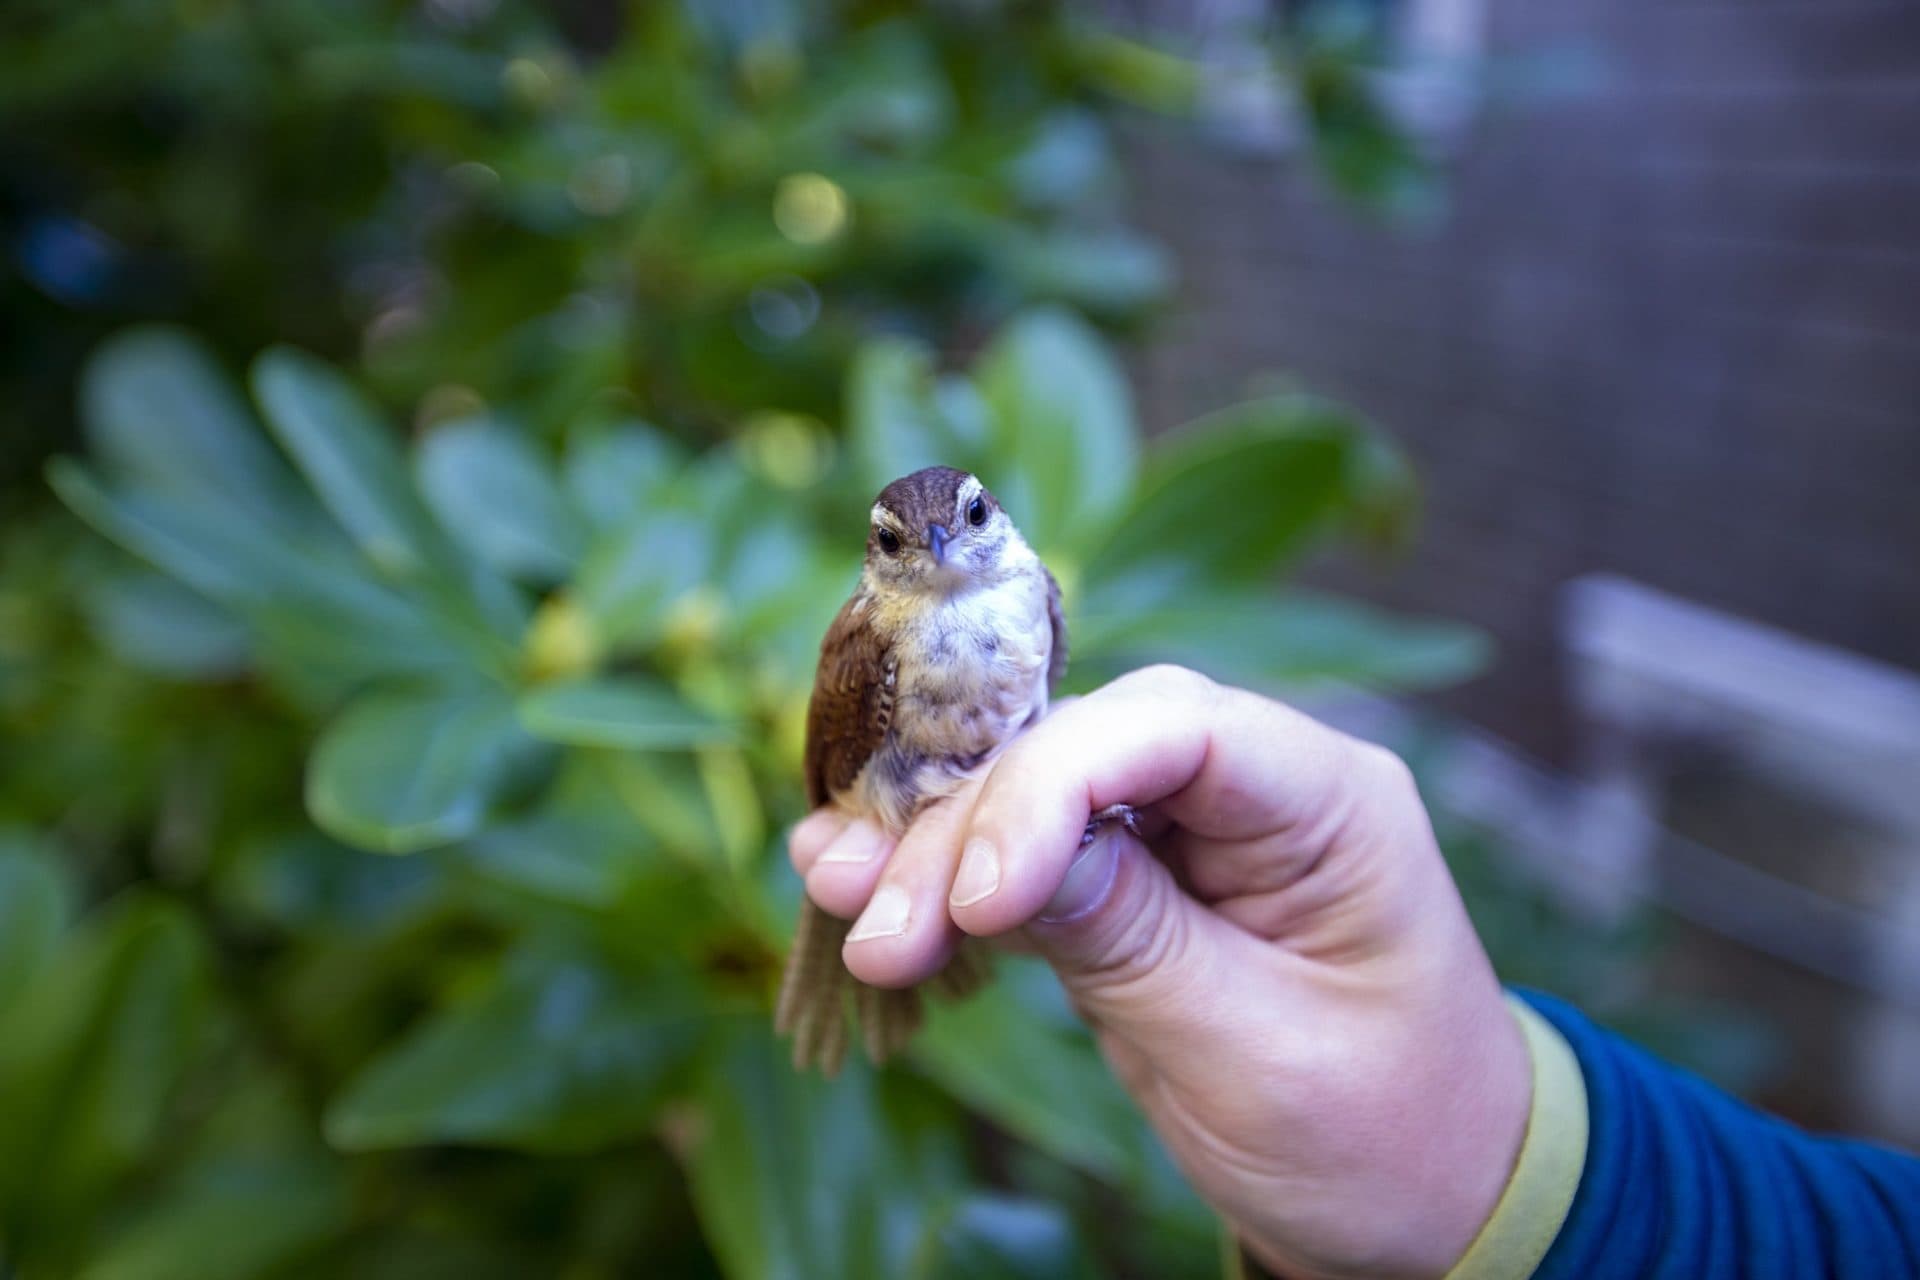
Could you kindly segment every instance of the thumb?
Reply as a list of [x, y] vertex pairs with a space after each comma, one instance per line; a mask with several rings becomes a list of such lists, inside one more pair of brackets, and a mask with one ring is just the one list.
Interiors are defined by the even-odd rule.
[[1143, 1046], [1180, 1043], [1230, 1015], [1228, 996], [1238, 988], [1226, 975], [1251, 972], [1252, 958], [1234, 954], [1253, 940], [1197, 903], [1180, 888], [1168, 868], [1135, 836], [1113, 823], [1080, 852], [1051, 898], [1023, 928], [1027, 939], [1055, 970], [1070, 997], [1089, 1021]]

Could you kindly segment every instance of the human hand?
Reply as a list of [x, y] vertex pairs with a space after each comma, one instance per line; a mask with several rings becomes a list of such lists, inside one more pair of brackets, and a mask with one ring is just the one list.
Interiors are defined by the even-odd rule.
[[[1288, 1276], [1441, 1275], [1462, 1255], [1500, 1196], [1524, 1137], [1532, 1087], [1529, 1054], [1443, 862], [1410, 774], [1393, 754], [1338, 733], [1280, 704], [1169, 666], [1130, 674], [1055, 712], [1012, 743], [982, 779], [925, 812], [895, 846], [874, 826], [822, 809], [794, 829], [791, 855], [823, 909], [858, 921], [843, 952], [850, 971], [871, 985], [906, 986], [935, 974], [963, 936], [1021, 936], [1052, 964], [1115, 1071], [1198, 1189], [1264, 1264]], [[1088, 815], [1120, 802], [1140, 811], [1144, 841], [1112, 824], [1082, 849]]]

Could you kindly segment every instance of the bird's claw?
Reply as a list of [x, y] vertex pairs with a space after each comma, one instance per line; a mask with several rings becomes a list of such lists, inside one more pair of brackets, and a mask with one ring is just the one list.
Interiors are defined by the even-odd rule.
[[1107, 807], [1092, 815], [1085, 828], [1081, 840], [1081, 847], [1085, 848], [1097, 838], [1101, 829], [1110, 823], [1119, 822], [1128, 832], [1137, 837], [1142, 836], [1142, 828], [1137, 811], [1131, 805], [1115, 804]]

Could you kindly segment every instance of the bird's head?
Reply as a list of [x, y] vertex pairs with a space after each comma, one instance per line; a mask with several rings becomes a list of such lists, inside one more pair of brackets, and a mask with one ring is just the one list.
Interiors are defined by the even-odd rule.
[[865, 572], [876, 587], [944, 594], [1001, 580], [1032, 554], [995, 498], [975, 476], [953, 468], [936, 466], [923, 469], [892, 482], [881, 491], [871, 509]]

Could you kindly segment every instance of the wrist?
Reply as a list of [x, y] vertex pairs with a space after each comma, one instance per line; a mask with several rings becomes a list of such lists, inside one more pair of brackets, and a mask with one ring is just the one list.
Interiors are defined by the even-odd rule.
[[1584, 1077], [1577, 1058], [1561, 1034], [1526, 1002], [1510, 994], [1507, 1002], [1528, 1046], [1533, 1085], [1525, 1138], [1514, 1169], [1490, 1217], [1448, 1275], [1448, 1280], [1514, 1280], [1532, 1275], [1552, 1247], [1566, 1221], [1585, 1171], [1589, 1117]]
[[1303, 1163], [1323, 1171], [1277, 1203], [1234, 1215], [1249, 1254], [1276, 1275], [1300, 1277], [1443, 1276], [1467, 1250], [1499, 1204], [1525, 1140], [1532, 1094], [1532, 1065], [1526, 1041], [1489, 974], [1482, 980], [1454, 984], [1448, 998], [1404, 995], [1366, 1019], [1375, 1031], [1353, 1036], [1343, 1054], [1353, 1065], [1337, 1099], [1295, 1131], [1298, 1141], [1320, 1153]]
[[1421, 1259], [1421, 1274], [1446, 1275], [1468, 1251], [1495, 1213], [1518, 1165], [1527, 1137], [1534, 1096], [1534, 1068], [1527, 1038], [1502, 997], [1496, 997], [1492, 1005], [1481, 1008], [1477, 1036], [1478, 1060], [1458, 1084], [1454, 1145], [1442, 1159], [1457, 1173], [1449, 1196], [1436, 1216], [1430, 1248]]

